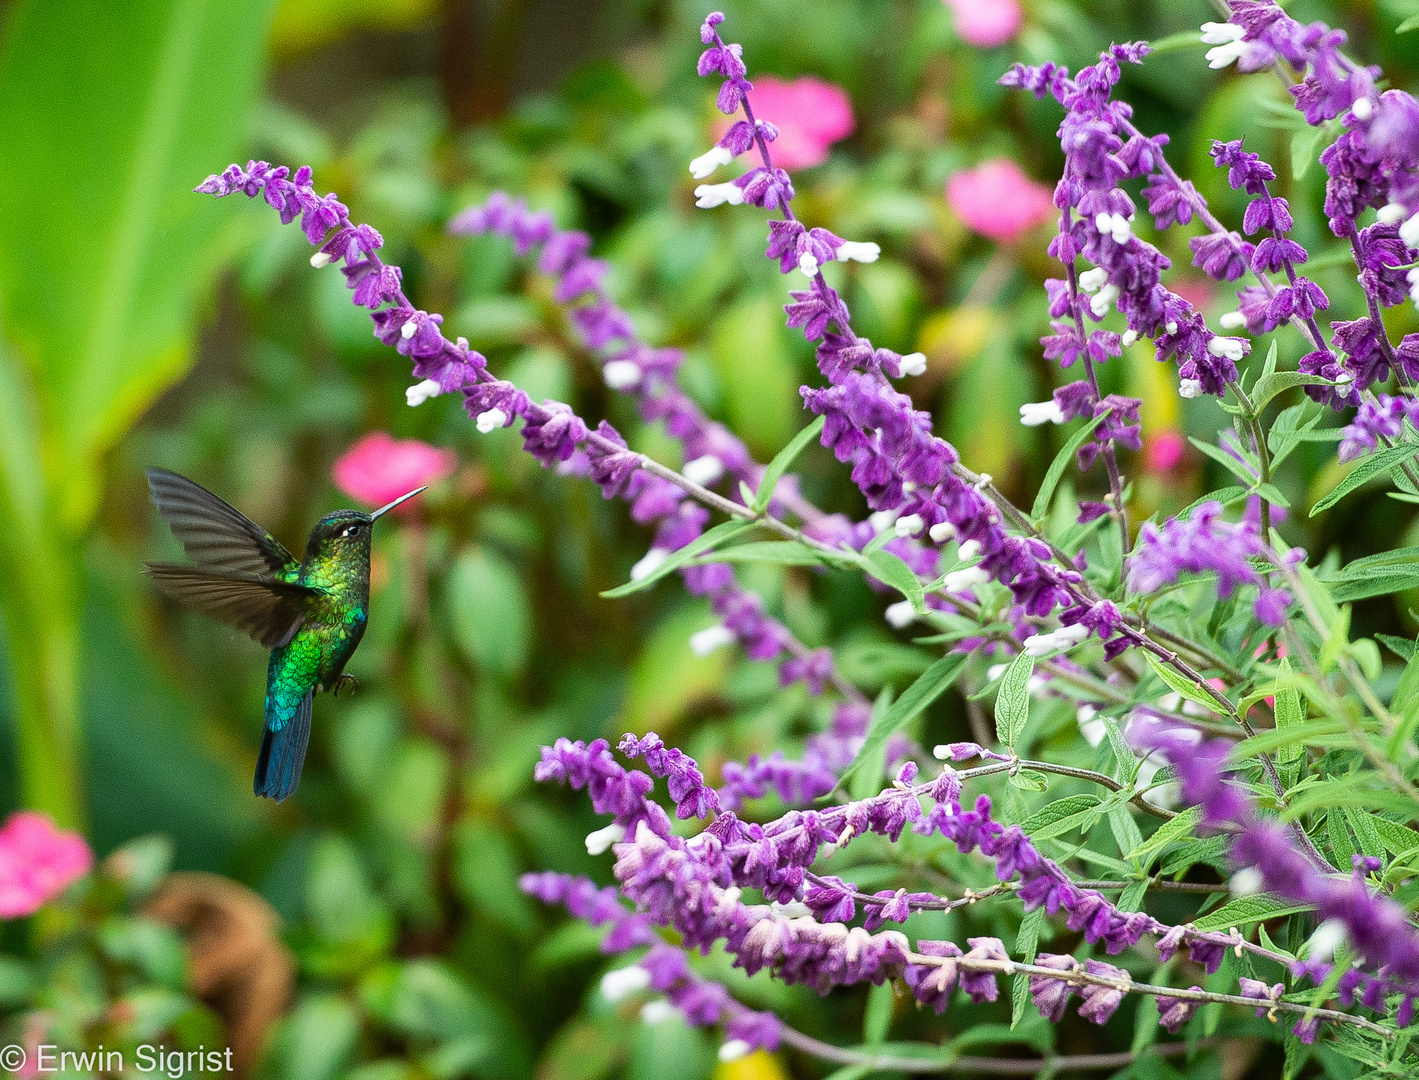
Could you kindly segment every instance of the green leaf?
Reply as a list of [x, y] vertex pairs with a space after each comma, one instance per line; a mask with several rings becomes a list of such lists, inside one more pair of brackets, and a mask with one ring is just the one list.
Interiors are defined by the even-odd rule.
[[1404, 825], [1396, 823], [1382, 817], [1374, 816], [1371, 821], [1384, 847], [1392, 854], [1397, 855], [1419, 847], [1419, 831]]
[[717, 550], [711, 553], [689, 560], [689, 565], [702, 565], [721, 562], [734, 563], [760, 563], [780, 565], [819, 566], [827, 565], [842, 566], [855, 562], [855, 557], [840, 557], [796, 540], [777, 541], [752, 541]]
[[1195, 929], [1201, 931], [1225, 930], [1234, 927], [1240, 927], [1295, 912], [1313, 910], [1310, 905], [1296, 904], [1266, 892], [1235, 898], [1212, 912], [1199, 918], [1192, 924]]
[[476, 544], [461, 554], [450, 569], [447, 586], [447, 605], [450, 627], [454, 641], [471, 661], [490, 674], [505, 677], [516, 675], [526, 664], [531, 642], [530, 607], [520, 575], [508, 560], [491, 547]]
[[[795, 354], [797, 333], [786, 329], [779, 301], [755, 289], [745, 289], [715, 320], [709, 335], [711, 357], [724, 392], [724, 405], [730, 427], [747, 442], [752, 451], [766, 458], [791, 441], [801, 424], [802, 408]], [[755, 496], [752, 492], [744, 504], [752, 506]]]
[[1036, 522], [1040, 521], [1048, 510], [1054, 491], [1077, 451], [1103, 421], [1110, 411], [1106, 409], [1091, 421], [1075, 432], [1051, 462], [1031, 509], [1030, 516]]
[[1419, 28], [1419, 15], [1415, 15], [1407, 18], [1399, 24], [1395, 31], [1396, 35], [1409, 32]]
[[[1023, 963], [1032, 963], [1035, 957], [1041, 932], [1045, 925], [1045, 911], [1043, 907], [1038, 907], [1023, 916], [1017, 936], [1014, 953]], [[1030, 999], [1028, 976], [1021, 974], [1016, 976], [1012, 990], [1012, 1017], [1010, 1025], [1012, 1032], [1023, 1018], [1026, 1005]]]
[[1407, 663], [1413, 660], [1417, 643], [1411, 639], [1398, 637], [1384, 633], [1376, 633], [1375, 637], [1403, 660]]
[[601, 593], [602, 598], [613, 599], [620, 598], [646, 589], [693, 558], [756, 526], [756, 522], [734, 519], [713, 527], [686, 545], [671, 553], [645, 576]]
[[1276, 396], [1292, 388], [1313, 385], [1334, 385], [1334, 383], [1315, 375], [1300, 372], [1278, 371], [1264, 376], [1258, 380], [1250, 395], [1256, 414], [1260, 415], [1265, 406]]
[[919, 613], [924, 610], [924, 587], [912, 569], [897, 555], [889, 551], [879, 550], [864, 555], [863, 567], [869, 574], [898, 591], [911, 602], [914, 609]]
[[1028, 718], [1029, 706], [1028, 684], [1034, 668], [1034, 658], [1022, 652], [1011, 663], [1002, 677], [995, 705], [996, 730], [999, 741], [1012, 749]]
[[1105, 729], [1116, 764], [1116, 778], [1126, 784], [1131, 783], [1136, 775], [1139, 764], [1139, 760], [1127, 742], [1119, 726], [1112, 717], [1102, 715], [1100, 719]]
[[1171, 843], [1190, 838], [1201, 820], [1203, 807], [1193, 806], [1185, 809], [1159, 827], [1155, 832], [1127, 854], [1126, 858], [1133, 860], [1161, 850]]
[[825, 416], [820, 416], [803, 429], [774, 457], [766, 468], [760, 481], [758, 492], [752, 504], [752, 508], [757, 511], [763, 511], [768, 507], [778, 482], [792, 463], [811, 441], [821, 433], [825, 423]]
[[1235, 475], [1249, 490], [1255, 482], [1259, 470], [1255, 462], [1250, 460], [1251, 455], [1243, 451], [1241, 460], [1217, 446], [1190, 436], [1189, 441], [1192, 445]]
[[868, 1045], [876, 1045], [884, 1042], [890, 1026], [894, 1011], [896, 992], [891, 982], [885, 982], [869, 988], [866, 1007], [864, 1011], [863, 1042]]
[[[1304, 725], [1306, 710], [1298, 691], [1294, 685], [1283, 685], [1278, 681], [1274, 701], [1275, 721], [1278, 734], [1294, 730]], [[1297, 743], [1287, 743], [1279, 747], [1278, 760], [1284, 763], [1299, 759], [1303, 752]], [[1291, 669], [1288, 659], [1283, 658], [1280, 662], [1282, 677], [1289, 676]]]
[[1366, 458], [1311, 508], [1309, 516], [1314, 516], [1328, 509], [1347, 495], [1369, 481], [1402, 465], [1419, 452], [1419, 445], [1406, 443], [1373, 454]]
[[1194, 684], [1184, 676], [1171, 667], [1164, 664], [1151, 654], [1145, 654], [1149, 665], [1162, 681], [1185, 699], [1200, 705], [1212, 712], [1219, 712], [1224, 715], [1231, 715], [1233, 709], [1228, 701], [1209, 687], [1205, 688]]
[[1361, 852], [1367, 856], [1382, 857], [1384, 849], [1383, 840], [1374, 823], [1375, 815], [1363, 814], [1353, 808], [1345, 808], [1343, 812], [1360, 846]]
[[950, 653], [935, 662], [892, 704], [873, 720], [861, 749], [840, 777], [839, 783], [845, 783], [860, 766], [866, 757], [883, 746], [889, 737], [906, 725], [949, 688], [960, 674], [968, 657], [961, 653]]
[[1290, 145], [1292, 174], [1296, 181], [1302, 180], [1316, 156], [1316, 148], [1326, 133], [1322, 126], [1298, 131], [1293, 134]]
[[[1097, 819], [1101, 811], [1095, 806], [1089, 806], [1057, 818], [1037, 828], [1031, 832], [1032, 839], [1039, 841], [1065, 835], [1077, 829], [1089, 829]], [[1086, 857], [1086, 853], [1082, 850], [1078, 854], [1082, 857]], [[1096, 854], [1091, 852], [1087, 855]]]
[[1089, 793], [1083, 793], [1054, 800], [1021, 823], [1021, 828], [1025, 833], [1033, 836], [1037, 831], [1055, 822], [1098, 806], [1101, 800], [1096, 795]]

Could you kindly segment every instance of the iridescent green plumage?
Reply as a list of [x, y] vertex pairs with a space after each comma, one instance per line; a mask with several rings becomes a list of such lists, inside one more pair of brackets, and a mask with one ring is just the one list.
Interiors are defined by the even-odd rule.
[[373, 522], [388, 510], [423, 490], [419, 488], [371, 514], [350, 510], [335, 511], [320, 520], [310, 534], [304, 558], [299, 562], [271, 535], [209, 491], [175, 473], [155, 468], [147, 472], [154, 502], [195, 565], [149, 563], [145, 569], [163, 591], [203, 613], [239, 627], [272, 650], [268, 667], [264, 736], [253, 783], [256, 794], [282, 801], [297, 787], [309, 736], [314, 691], [336, 689], [350, 677], [342, 671], [362, 638], [368, 617], [370, 541]]

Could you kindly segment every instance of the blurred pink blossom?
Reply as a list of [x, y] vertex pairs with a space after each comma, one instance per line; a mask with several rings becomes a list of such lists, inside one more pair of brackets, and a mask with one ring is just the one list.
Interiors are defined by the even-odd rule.
[[1169, 473], [1181, 463], [1187, 447], [1186, 439], [1179, 431], [1165, 430], [1151, 435], [1145, 440], [1144, 453], [1145, 468], [1149, 473], [1160, 474]]
[[1170, 290], [1187, 301], [1200, 311], [1204, 311], [1212, 306], [1216, 299], [1217, 293], [1211, 281], [1203, 276], [1182, 275], [1169, 284]]
[[[335, 463], [332, 472], [333, 481], [340, 490], [361, 501], [378, 506], [387, 503], [420, 486], [430, 484], [450, 474], [456, 466], [456, 456], [453, 451], [435, 447], [418, 440], [395, 440], [386, 432], [374, 431], [357, 440]], [[394, 510], [396, 514], [407, 510], [412, 504], [406, 504]]]
[[[815, 166], [826, 160], [830, 145], [848, 136], [855, 130], [855, 121], [848, 95], [842, 88], [812, 76], [786, 81], [769, 75], [755, 79], [748, 97], [756, 118], [770, 121], [778, 128], [779, 136], [769, 147], [775, 165], [790, 171]], [[716, 125], [716, 137], [722, 137], [731, 122], [725, 118]]]
[[980, 48], [991, 48], [1004, 44], [1013, 38], [1023, 24], [1023, 12], [1019, 0], [943, 0], [954, 14], [956, 31], [964, 42]]
[[956, 173], [947, 180], [945, 196], [953, 211], [972, 229], [998, 242], [1011, 242], [1055, 214], [1052, 189], [1029, 178], [1013, 160], [998, 158]]
[[47, 814], [31, 811], [20, 811], [11, 815], [0, 829], [0, 918], [16, 918], [30, 914], [63, 892], [66, 887], [89, 871], [94, 857], [86, 842], [76, 833], [58, 830]]

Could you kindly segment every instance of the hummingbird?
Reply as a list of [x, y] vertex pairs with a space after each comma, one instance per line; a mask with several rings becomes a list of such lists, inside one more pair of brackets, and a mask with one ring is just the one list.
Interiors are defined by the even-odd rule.
[[254, 777], [254, 794], [282, 802], [298, 785], [309, 739], [314, 692], [358, 685], [343, 669], [363, 637], [367, 622], [372, 526], [381, 516], [427, 489], [421, 486], [369, 514], [344, 508], [322, 516], [310, 533], [303, 560], [299, 561], [271, 534], [216, 495], [177, 473], [155, 467], [146, 471], [153, 503], [194, 564], [145, 563], [145, 572], [163, 592], [199, 612], [239, 628], [270, 650], [264, 712], [264, 732]]

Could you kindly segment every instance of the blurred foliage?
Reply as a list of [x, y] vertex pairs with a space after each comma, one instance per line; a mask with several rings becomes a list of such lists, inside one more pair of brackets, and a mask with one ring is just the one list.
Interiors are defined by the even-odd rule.
[[[780, 691], [772, 669], [723, 652], [695, 658], [686, 641], [712, 617], [669, 584], [623, 602], [599, 600], [644, 552], [649, 537], [588, 484], [542, 471], [507, 430], [481, 436], [449, 397], [406, 409], [407, 364], [377, 343], [336, 273], [311, 271], [305, 241], [261, 205], [216, 204], [186, 192], [235, 156], [305, 165], [383, 235], [409, 292], [534, 397], [558, 396], [592, 419], [607, 415], [634, 445], [678, 465], [674, 445], [603, 387], [542, 281], [495, 239], [453, 240], [442, 229], [450, 214], [501, 187], [592, 233], [615, 292], [649, 341], [684, 348], [686, 388], [766, 456], [803, 424], [797, 385], [812, 378], [812, 353], [781, 322], [786, 281], [763, 259], [764, 225], [758, 214], [695, 210], [686, 162], [709, 146], [713, 90], [693, 76], [702, 6], [673, 0], [572, 3], [282, 3], [269, 35], [265, 4], [143, 0], [112, 19], [98, 4], [22, 2], [10, 11], [0, 71], [0, 348], [0, 600], [10, 665], [0, 669], [6, 799], [78, 819], [82, 793], [100, 854], [142, 833], [170, 836], [179, 868], [219, 871], [255, 888], [282, 916], [299, 971], [297, 999], [269, 1038], [263, 1074], [305, 1080], [534, 1076], [547, 1080], [708, 1076], [716, 1066], [710, 1037], [677, 1023], [647, 1026], [597, 993], [599, 933], [532, 905], [515, 887], [521, 871], [551, 867], [608, 878], [581, 841], [598, 823], [582, 799], [530, 784], [539, 744], [655, 729], [696, 755], [714, 779], [723, 760], [794, 745], [828, 719], [797, 687]], [[863, 331], [887, 346], [928, 354], [928, 372], [905, 386], [965, 455], [1014, 497], [1032, 491], [1063, 437], [1017, 424], [1019, 403], [1044, 399], [1060, 375], [1039, 358], [1048, 262], [1042, 237], [998, 252], [951, 216], [940, 190], [955, 169], [1004, 153], [1048, 183], [1059, 170], [1055, 105], [1005, 93], [994, 81], [1011, 59], [1084, 63], [1109, 40], [1165, 37], [1213, 16], [1208, 3], [1037, 0], [1015, 45], [983, 53], [959, 44], [940, 0], [750, 0], [724, 5], [755, 72], [828, 78], [851, 92], [859, 129], [824, 165], [795, 177], [802, 217], [885, 250], [872, 267], [830, 267]], [[321, 698], [300, 795], [278, 808], [250, 796], [266, 656], [243, 636], [170, 607], [136, 577], [139, 563], [177, 550], [147, 503], [142, 467], [157, 463], [195, 477], [294, 546], [320, 514], [346, 501], [329, 482], [331, 461], [361, 433], [378, 428], [457, 449], [462, 466], [375, 544], [371, 628], [349, 668], [362, 684], [353, 700]], [[144, 1039], [213, 1043], [217, 1022], [182, 979], [171, 933], [133, 913], [140, 898], [101, 875], [53, 916], [4, 928], [0, 1002], [13, 1028], [31, 1007], [53, 1010], [73, 1046]], [[1171, 132], [1173, 157], [1231, 222], [1243, 209], [1205, 154], [1210, 137], [1241, 138], [1276, 162], [1303, 241], [1324, 258], [1320, 169], [1291, 169], [1293, 134], [1264, 107], [1280, 87], [1206, 70], [1197, 46], [1156, 56], [1123, 86], [1144, 130]], [[849, 677], [869, 692], [907, 686], [925, 662], [881, 621], [882, 600], [852, 576], [753, 566], [744, 578], [808, 645], [833, 644]], [[715, 954], [705, 969], [810, 1033], [842, 1042], [883, 1029], [1029, 1053], [1053, 1045], [1032, 1009], [1011, 1032], [1009, 1006], [961, 1006], [942, 1021], [870, 992], [817, 996], [733, 971]], [[1105, 389], [1145, 396], [1144, 432], [1215, 436], [1228, 419], [1206, 400], [1178, 402], [1174, 374], [1140, 347], [1104, 370]], [[1283, 528], [1310, 551], [1365, 555], [1412, 526], [1410, 509], [1376, 494]], [[1358, 52], [1408, 87], [1419, 64], [1419, 34], [1393, 36], [1399, 5], [1297, 1], [1292, 13], [1346, 26]], [[989, 875], [966, 857], [927, 862], [907, 843], [854, 845], [853, 880], [870, 889], [913, 864], [928, 887], [943, 874], [983, 887]], [[1175, 511], [1218, 482], [1217, 467], [1193, 451], [1167, 476], [1128, 459], [1138, 516]], [[1066, 711], [1037, 709], [1023, 740], [1064, 763], [1111, 770], [1110, 751], [1083, 746]], [[1016, 936], [1020, 919], [1005, 906], [914, 916], [909, 934]], [[827, 453], [813, 446], [799, 462], [804, 490], [820, 505], [862, 516], [860, 497]], [[1071, 1018], [1054, 1033], [1060, 1050], [1129, 1049], [1136, 1004], [1100, 1033]], [[925, 712], [916, 734], [922, 743], [972, 737], [967, 704], [949, 696]], [[1298, 506], [1327, 486], [1320, 447], [1299, 450], [1277, 483]], [[1414, 613], [1385, 599], [1356, 605], [1357, 632], [1414, 632]], [[753, 1057], [725, 1076], [825, 1075], [829, 1068], [799, 1057]], [[1181, 238], [1160, 240], [1213, 319], [1233, 303], [1190, 270]], [[1354, 305], [1355, 284], [1339, 262], [1316, 274], [1340, 310]], [[1150, 1065], [1150, 1076], [1217, 1076], [1215, 1055]], [[1046, 796], [1003, 786], [999, 795], [1019, 818]], [[507, 54], [481, 74], [449, 69], [492, 48]], [[264, 37], [279, 61], [254, 105]], [[134, 1003], [129, 1027], [112, 1028], [116, 1003]], [[214, 270], [236, 252], [231, 274], [214, 290]], [[1278, 1060], [1259, 1057], [1250, 1075], [1274, 1075]], [[1406, 304], [1391, 331], [1415, 330]]]

